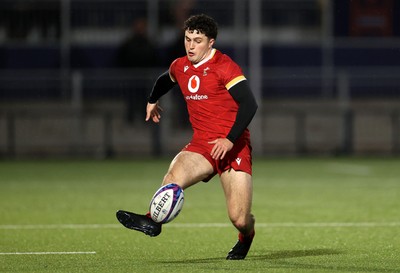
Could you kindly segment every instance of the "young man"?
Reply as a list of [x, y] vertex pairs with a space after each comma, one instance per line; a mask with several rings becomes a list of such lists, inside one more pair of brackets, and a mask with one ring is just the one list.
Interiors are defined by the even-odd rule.
[[[161, 184], [175, 183], [185, 189], [201, 181], [208, 182], [214, 175], [218, 174], [225, 194], [229, 218], [239, 232], [239, 240], [229, 252], [226, 258], [231, 260], [244, 259], [249, 251], [255, 233], [254, 229], [255, 221], [254, 217], [251, 213], [252, 195], [252, 162], [250, 134], [247, 128], [257, 110], [257, 103], [239, 66], [227, 56], [213, 48], [218, 31], [216, 22], [210, 17], [202, 14], [192, 16], [184, 22], [186, 56], [176, 59], [171, 65], [168, 71], [162, 74], [156, 81], [148, 100], [146, 117], [146, 121], [160, 122], [160, 115], [161, 109], [158, 104], [158, 99], [178, 83], [186, 102], [193, 131], [192, 139], [173, 160]], [[140, 231], [151, 236], [158, 236], [161, 231], [161, 224], [155, 223], [148, 215], [141, 215], [125, 211], [117, 211], [117, 218], [125, 227]]]

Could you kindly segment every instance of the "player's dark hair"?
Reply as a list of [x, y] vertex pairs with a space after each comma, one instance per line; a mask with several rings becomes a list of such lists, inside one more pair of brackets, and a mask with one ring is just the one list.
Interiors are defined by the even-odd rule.
[[208, 37], [208, 38], [216, 40], [218, 32], [218, 26], [215, 20], [211, 17], [204, 14], [201, 14], [197, 15], [193, 15], [188, 18], [184, 23], [184, 25], [183, 30], [194, 31], [196, 30]]

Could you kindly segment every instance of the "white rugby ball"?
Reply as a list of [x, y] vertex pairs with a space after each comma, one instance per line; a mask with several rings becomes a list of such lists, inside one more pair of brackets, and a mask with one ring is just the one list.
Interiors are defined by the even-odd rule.
[[172, 183], [163, 186], [155, 193], [151, 201], [149, 210], [152, 218], [154, 222], [161, 223], [167, 223], [171, 221], [178, 216], [183, 206], [184, 200], [184, 196], [183, 189], [176, 184]]

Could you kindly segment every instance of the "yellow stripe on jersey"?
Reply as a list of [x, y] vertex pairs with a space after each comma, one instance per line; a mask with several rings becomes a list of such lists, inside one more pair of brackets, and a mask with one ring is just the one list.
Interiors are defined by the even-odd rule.
[[172, 81], [172, 82], [176, 83], [176, 80], [171, 73], [171, 71], [170, 70], [173, 65], [177, 60], [176, 58], [171, 64], [168, 71], [169, 72], [169, 76]]
[[169, 71], [169, 76], [172, 82], [176, 83], [176, 79], [172, 76], [170, 72]]
[[241, 75], [242, 76], [239, 76], [230, 81], [228, 84], [227, 83], [225, 87], [228, 89], [226, 90], [228, 90], [238, 83], [244, 80], [246, 80], [245, 76]]

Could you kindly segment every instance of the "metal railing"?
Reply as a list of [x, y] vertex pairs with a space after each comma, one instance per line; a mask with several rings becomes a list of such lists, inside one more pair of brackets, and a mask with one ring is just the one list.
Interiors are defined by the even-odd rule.
[[[326, 119], [344, 125], [336, 127], [342, 134], [330, 150], [351, 150], [350, 143], [358, 142], [357, 135], [352, 133], [359, 118], [353, 102], [368, 99], [393, 102], [399, 100], [400, 88], [399, 80], [400, 62], [397, 52], [400, 43], [397, 37], [373, 38], [334, 37], [334, 17], [333, 0], [295, 0], [182, 0], [188, 5], [169, 5], [175, 1], [149, 0], [2, 0], [0, 5], [0, 126], [3, 130], [0, 135], [0, 154], [5, 150], [18, 156], [29, 138], [23, 138], [26, 131], [21, 124], [33, 124], [42, 120], [45, 132], [48, 126], [54, 126], [61, 131], [72, 124], [70, 141], [61, 153], [80, 153], [85, 145], [92, 148], [103, 156], [118, 152], [132, 144], [132, 154], [143, 148], [143, 153], [168, 153], [168, 149], [176, 149], [175, 143], [180, 141], [173, 133], [171, 128], [187, 132], [187, 128], [175, 122], [177, 115], [182, 115], [178, 101], [173, 97], [164, 98], [167, 106], [174, 110], [162, 127], [154, 131], [144, 130], [139, 142], [134, 145], [130, 141], [137, 127], [124, 124], [124, 119], [129, 118], [129, 112], [137, 107], [145, 97], [159, 73], [167, 68], [168, 64], [158, 68], [134, 70], [123, 70], [112, 62], [117, 48], [128, 35], [134, 18], [147, 17], [147, 35], [161, 53], [166, 54], [166, 49], [174, 43], [178, 30], [179, 15], [204, 12], [214, 16], [219, 23], [220, 31], [217, 44], [242, 66], [260, 105], [260, 110], [252, 124], [254, 150], [262, 154], [268, 153], [270, 145], [274, 145], [274, 141], [292, 151], [306, 153], [314, 148], [307, 147], [309, 117], [324, 116], [326, 109], [318, 109], [311, 113], [306, 108], [298, 111], [296, 106], [283, 106], [271, 115], [269, 102], [283, 100], [301, 102], [331, 101], [335, 106], [334, 115]], [[384, 112], [386, 128], [385, 143], [392, 143], [389, 149], [395, 153], [399, 150], [398, 107], [391, 105], [388, 110], [380, 106], [378, 112]], [[273, 138], [271, 131], [280, 131], [274, 125], [280, 126], [280, 119], [293, 125], [295, 130], [285, 131]], [[98, 139], [82, 128], [98, 128], [95, 135], [102, 136]], [[279, 141], [291, 134], [296, 138], [289, 143]], [[38, 118], [33, 121], [25, 120], [27, 112]], [[26, 103], [38, 103], [33, 112], [30, 107], [24, 107]], [[42, 133], [38, 133], [36, 145], [42, 145]], [[52, 120], [42, 119], [60, 115], [59, 119]], [[285, 116], [274, 117], [284, 110]], [[49, 108], [41, 107], [48, 102]], [[371, 108], [366, 111], [377, 112]], [[150, 136], [151, 142], [145, 142]]]

